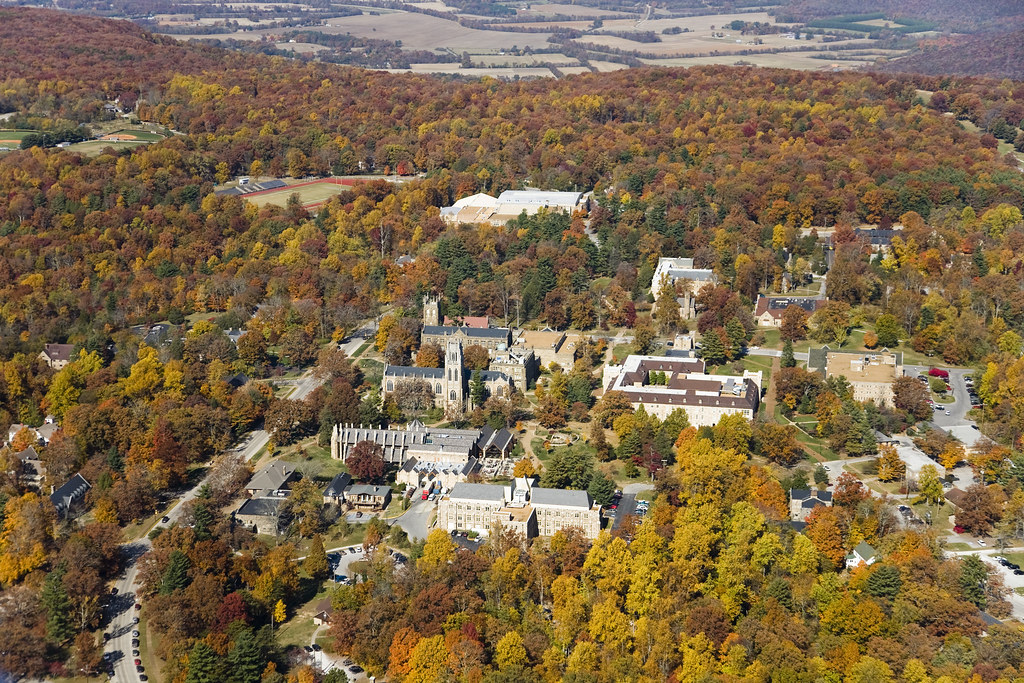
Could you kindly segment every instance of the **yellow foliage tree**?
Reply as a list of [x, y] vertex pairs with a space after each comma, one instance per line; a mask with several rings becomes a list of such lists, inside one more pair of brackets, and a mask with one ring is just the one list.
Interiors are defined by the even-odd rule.
[[889, 444], [885, 444], [879, 447], [879, 454], [877, 459], [878, 475], [879, 480], [886, 482], [896, 481], [902, 479], [905, 473], [906, 467], [898, 455], [896, 448]]
[[424, 571], [432, 571], [449, 563], [454, 559], [456, 548], [449, 535], [444, 529], [436, 528], [429, 533], [422, 555], [417, 561], [417, 566]]
[[50, 501], [33, 492], [29, 492], [20, 497], [14, 497], [7, 501], [4, 511], [4, 523], [3, 530], [0, 534], [0, 583], [9, 584], [18, 580], [30, 572], [44, 565], [47, 560], [47, 553], [52, 540], [52, 534], [54, 523], [54, 510]]
[[527, 653], [521, 636], [517, 631], [513, 630], [505, 634], [498, 642], [495, 649], [495, 661], [500, 670], [509, 667], [520, 666], [525, 665], [528, 661]]

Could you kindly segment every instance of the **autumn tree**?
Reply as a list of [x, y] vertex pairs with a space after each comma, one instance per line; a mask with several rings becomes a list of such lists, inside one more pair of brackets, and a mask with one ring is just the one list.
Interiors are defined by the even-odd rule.
[[971, 533], [981, 535], [986, 534], [991, 531], [1000, 514], [1000, 507], [993, 498], [991, 492], [983, 484], [975, 483], [966, 489], [961, 501], [957, 507], [956, 518], [957, 524]]
[[463, 359], [465, 368], [470, 371], [479, 371], [488, 369], [490, 361], [487, 349], [480, 345], [476, 344], [472, 344], [465, 348], [463, 354]]
[[345, 461], [350, 473], [358, 480], [370, 482], [378, 481], [383, 477], [386, 467], [381, 446], [371, 440], [365, 440], [354, 445]]
[[894, 404], [897, 409], [902, 410], [918, 421], [929, 419], [933, 411], [930, 403], [928, 390], [923, 383], [910, 376], [902, 376], [893, 381], [893, 396]]
[[844, 301], [830, 301], [815, 312], [811, 319], [813, 330], [814, 338], [819, 341], [842, 346], [848, 337], [849, 329], [851, 325], [849, 304]]
[[431, 343], [422, 344], [416, 355], [416, 363], [417, 367], [440, 368], [443, 364], [444, 352], [439, 345]]
[[889, 444], [885, 444], [879, 447], [879, 452], [877, 460], [878, 477], [880, 481], [888, 482], [902, 480], [906, 470], [906, 466], [899, 457], [898, 453], [895, 447]]
[[808, 316], [806, 311], [802, 306], [791, 305], [783, 310], [780, 322], [780, 337], [783, 341], [794, 342], [805, 338], [807, 333]]
[[770, 461], [786, 467], [792, 467], [803, 455], [802, 449], [796, 439], [796, 428], [791, 425], [780, 425], [768, 422], [760, 422], [755, 425], [753, 433], [753, 441], [755, 450]]

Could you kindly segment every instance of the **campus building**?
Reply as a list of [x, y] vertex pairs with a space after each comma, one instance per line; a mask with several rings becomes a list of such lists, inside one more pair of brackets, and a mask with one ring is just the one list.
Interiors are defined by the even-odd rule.
[[716, 425], [723, 415], [740, 414], [752, 420], [759, 406], [762, 377], [761, 372], [744, 371], [742, 376], [704, 374], [704, 362], [698, 359], [674, 357], [630, 355], [621, 366], [605, 366], [603, 383], [607, 391], [620, 391], [628, 397], [634, 408], [644, 407], [646, 412], [663, 419], [676, 409], [682, 408], [686, 413], [690, 424], [696, 427]]
[[783, 312], [791, 306], [796, 306], [804, 310], [808, 317], [812, 315], [827, 301], [822, 297], [768, 297], [759, 295], [755, 305], [754, 316], [757, 325], [765, 327], [781, 327]]
[[[403, 383], [424, 381], [433, 393], [435, 407], [460, 411], [474, 407], [471, 403], [470, 382], [473, 374], [465, 369], [462, 343], [457, 339], [447, 341], [444, 364], [442, 368], [385, 365], [381, 383], [382, 394], [386, 397], [396, 391]], [[513, 381], [503, 372], [490, 370], [480, 371], [480, 377], [485, 387], [488, 396], [507, 397], [513, 388]]]
[[808, 369], [822, 373], [826, 378], [844, 376], [851, 385], [853, 400], [862, 402], [872, 401], [878, 404], [893, 407], [894, 394], [893, 389], [893, 382], [904, 374], [903, 359], [903, 352], [890, 352], [887, 348], [876, 352], [848, 352], [832, 351], [827, 345], [821, 348], [809, 350]]
[[676, 301], [683, 319], [692, 319], [696, 317], [695, 296], [705, 284], [714, 284], [717, 280], [712, 269], [694, 268], [694, 260], [690, 258], [660, 258], [652, 279], [651, 292], [654, 298], [656, 305], [664, 282], [675, 287], [677, 292]]
[[535, 487], [535, 479], [517, 478], [508, 486], [484, 484], [458, 483], [438, 504], [437, 527], [450, 531], [457, 530], [474, 531], [486, 536], [495, 524], [518, 531], [526, 538], [554, 535], [559, 530], [578, 528], [587, 538], [595, 539], [600, 531], [600, 505], [594, 503], [587, 492]]
[[450, 207], [443, 207], [440, 211], [440, 217], [449, 224], [472, 223], [488, 223], [501, 226], [524, 213], [534, 215], [542, 211], [566, 213], [571, 214], [575, 211], [588, 211], [590, 193], [529, 190], [508, 190], [495, 197], [482, 193], [475, 194], [458, 200]]

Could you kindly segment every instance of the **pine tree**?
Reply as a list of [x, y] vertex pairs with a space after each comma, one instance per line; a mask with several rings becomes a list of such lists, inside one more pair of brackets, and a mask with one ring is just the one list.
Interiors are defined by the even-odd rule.
[[747, 340], [746, 331], [742, 324], [739, 320], [734, 317], [728, 320], [725, 328], [729, 341], [732, 358], [737, 358], [745, 354]]
[[234, 647], [230, 651], [228, 655], [228, 662], [232, 683], [256, 683], [260, 680], [266, 664], [266, 657], [250, 628], [246, 628], [238, 632], [235, 637]]
[[200, 640], [195, 643], [188, 657], [188, 665], [186, 683], [217, 683], [221, 678], [217, 672], [217, 665], [218, 659], [216, 654], [205, 642]]
[[702, 337], [702, 357], [708, 365], [721, 365], [726, 359], [726, 353], [724, 345], [717, 329], [712, 329]]
[[194, 530], [197, 540], [207, 540], [211, 537], [210, 528], [214, 522], [214, 518], [206, 505], [199, 503], [194, 506], [193, 510]]
[[71, 604], [63, 582], [66, 567], [62, 565], [48, 574], [44, 582], [41, 601], [47, 612], [46, 628], [47, 632], [47, 638], [53, 643], [59, 645], [70, 639], [75, 632], [70, 620]]
[[610, 505], [615, 489], [615, 484], [606, 476], [600, 472], [595, 472], [592, 476], [588, 488], [588, 492], [595, 502], [603, 506]]
[[309, 552], [304, 562], [304, 570], [313, 578], [319, 580], [326, 578], [329, 572], [328, 562], [322, 538], [320, 534], [314, 534]]
[[481, 371], [477, 370], [473, 372], [470, 388], [470, 395], [473, 405], [478, 407], [483, 405], [487, 397], [487, 392], [486, 387], [483, 381]]
[[190, 581], [188, 574], [191, 564], [188, 556], [179, 550], [176, 550], [171, 553], [168, 565], [164, 572], [160, 586], [159, 593], [163, 595], [168, 595], [189, 585]]
[[780, 364], [782, 368], [791, 368], [796, 366], [796, 361], [793, 349], [793, 345], [791, 341], [787, 340], [784, 344], [782, 352]]

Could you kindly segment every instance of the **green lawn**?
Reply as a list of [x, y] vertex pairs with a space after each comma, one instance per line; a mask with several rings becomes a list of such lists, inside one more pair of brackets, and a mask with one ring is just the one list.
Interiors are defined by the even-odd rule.
[[359, 346], [359, 348], [353, 353], [353, 358], [357, 358], [361, 356], [372, 343], [368, 341]]
[[1001, 555], [1011, 562], [1023, 567], [1024, 567], [1024, 552], [1008, 552]]
[[28, 130], [18, 130], [0, 129], [0, 141], [21, 141], [30, 134], [38, 133], [40, 131]]

